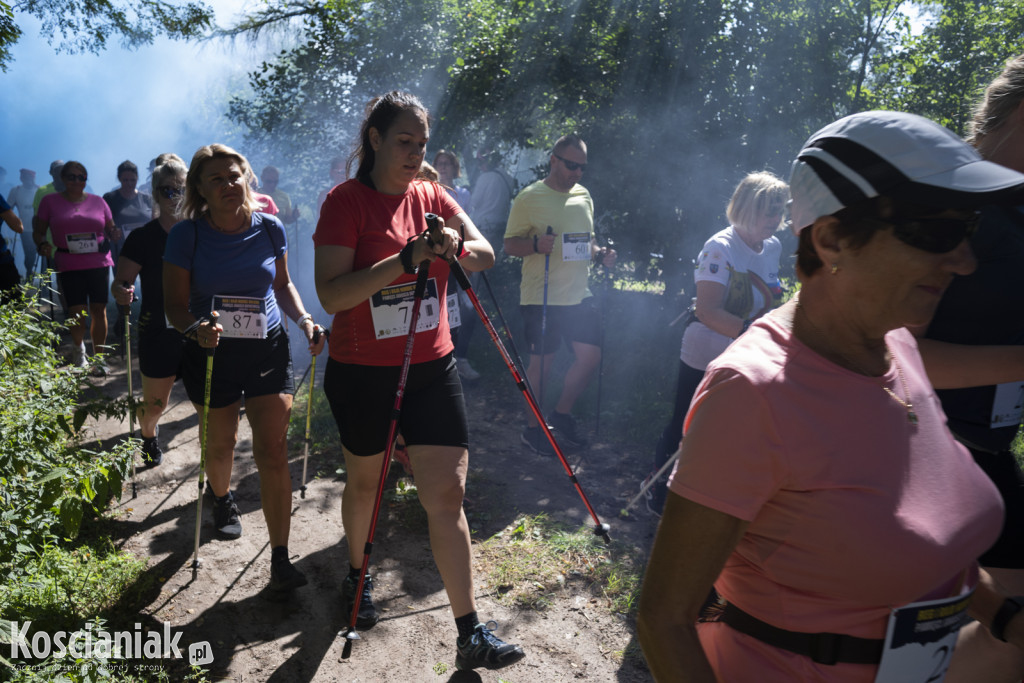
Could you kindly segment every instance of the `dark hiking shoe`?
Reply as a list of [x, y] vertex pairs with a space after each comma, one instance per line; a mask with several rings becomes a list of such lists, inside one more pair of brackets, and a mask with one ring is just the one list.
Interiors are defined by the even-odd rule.
[[521, 435], [521, 442], [529, 448], [535, 453], [542, 456], [551, 456], [555, 455], [555, 451], [540, 426], [533, 426], [525, 429]]
[[157, 466], [161, 464], [163, 456], [162, 450], [158, 442], [158, 430], [154, 437], [143, 437], [142, 452], [143, 462], [149, 466]]
[[579, 447], [583, 447], [587, 445], [587, 439], [582, 436], [579, 432], [574, 418], [570, 415], [557, 412], [553, 412], [547, 417], [547, 422], [553, 430], [557, 430], [560, 443], [566, 443], [572, 446]]
[[271, 562], [271, 576], [269, 586], [269, 590], [280, 593], [293, 590], [308, 584], [307, 578], [301, 571], [294, 567], [286, 556], [280, 559], [276, 559]]
[[224, 498], [215, 498], [213, 509], [214, 525], [218, 532], [223, 535], [232, 538], [239, 538], [242, 534], [242, 527], [240, 521], [240, 514], [237, 506], [230, 491]]
[[[371, 595], [373, 584], [371, 575], [367, 573], [365, 578], [357, 616], [355, 624], [357, 628], [362, 630], [372, 628], [379, 620], [379, 615], [373, 603]], [[355, 602], [356, 590], [358, 586], [358, 575], [354, 576], [350, 574], [344, 580], [342, 584], [342, 598], [345, 620], [350, 623], [352, 611]]]
[[483, 667], [491, 670], [505, 667], [520, 661], [526, 656], [520, 645], [506, 643], [492, 634], [497, 627], [496, 622], [490, 621], [485, 624], [477, 624], [473, 634], [465, 639], [457, 639], [457, 646], [456, 667], [460, 670], [469, 670]]

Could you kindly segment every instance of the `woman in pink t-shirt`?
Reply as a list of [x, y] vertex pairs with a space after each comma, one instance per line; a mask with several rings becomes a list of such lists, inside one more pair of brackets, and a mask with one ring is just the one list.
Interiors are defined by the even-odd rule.
[[1011, 201], [1024, 190], [1024, 176], [987, 162], [949, 131], [919, 116], [889, 112], [865, 112], [837, 121], [811, 137], [795, 162], [790, 182], [792, 226], [800, 238], [796, 264], [803, 288], [789, 303], [763, 317], [709, 366], [687, 415], [681, 452], [639, 600], [638, 637], [657, 681], [942, 681], [960, 628], [969, 613], [1000, 638], [1024, 646], [1024, 620], [1016, 616], [1022, 604], [1004, 594], [975, 561], [998, 535], [1003, 509], [995, 487], [951, 435], [908, 325], [926, 325], [953, 276], [971, 273], [976, 264], [969, 243], [981, 204]]
[[[64, 164], [61, 174], [66, 189], [44, 196], [40, 204], [33, 236], [41, 254], [49, 258], [56, 250], [56, 267], [59, 284], [67, 306], [66, 314], [70, 322], [69, 329], [73, 341], [72, 365], [86, 366], [86, 354], [84, 342], [85, 321], [78, 316], [88, 309], [91, 320], [90, 331], [94, 353], [102, 351], [107, 335], [106, 305], [108, 298], [109, 269], [113, 266], [111, 244], [121, 239], [120, 231], [115, 226], [110, 208], [102, 198], [84, 191], [88, 175], [85, 166], [75, 160]], [[94, 374], [106, 375], [105, 365], [96, 365]], [[51, 241], [46, 241], [48, 229]]]

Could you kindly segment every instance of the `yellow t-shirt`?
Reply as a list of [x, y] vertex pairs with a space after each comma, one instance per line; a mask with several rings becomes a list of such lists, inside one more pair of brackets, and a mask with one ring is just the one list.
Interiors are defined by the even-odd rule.
[[[545, 234], [549, 225], [556, 236], [555, 245], [550, 255], [548, 283], [548, 304], [559, 306], [576, 305], [591, 294], [587, 287], [590, 263], [590, 245], [593, 235], [593, 204], [590, 194], [583, 186], [576, 184], [566, 193], [556, 191], [541, 181], [537, 181], [520, 192], [513, 202], [505, 233], [505, 238], [539, 236]], [[523, 258], [520, 305], [543, 305], [545, 260], [545, 254], [532, 254]]]

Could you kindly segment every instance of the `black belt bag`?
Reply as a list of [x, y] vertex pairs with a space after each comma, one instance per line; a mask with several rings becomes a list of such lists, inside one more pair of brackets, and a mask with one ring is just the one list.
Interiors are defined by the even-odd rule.
[[746, 613], [729, 602], [723, 606], [719, 605], [712, 608], [713, 612], [722, 611], [714, 620], [723, 622], [739, 632], [749, 635], [771, 646], [811, 658], [814, 662], [825, 665], [834, 665], [838, 663], [879, 664], [884, 648], [884, 639], [867, 639], [847, 635], [830, 633], [809, 633], [790, 631], [773, 626]]

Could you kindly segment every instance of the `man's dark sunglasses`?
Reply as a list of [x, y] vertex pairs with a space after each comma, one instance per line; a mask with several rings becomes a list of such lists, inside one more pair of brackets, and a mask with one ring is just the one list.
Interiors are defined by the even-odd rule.
[[553, 153], [553, 157], [554, 156], [561, 161], [570, 172], [573, 172], [577, 170], [584, 171], [586, 170], [587, 164], [585, 163], [582, 164], [568, 160], [561, 156], [556, 153]]
[[932, 217], [923, 217], [911, 219], [883, 219], [883, 222], [893, 225], [893, 235], [909, 246], [928, 252], [938, 254], [948, 253], [956, 248], [976, 231], [980, 216], [980, 212], [975, 212], [968, 217], [964, 218]]
[[62, 178], [66, 181], [72, 181], [87, 182], [87, 175], [81, 174], [75, 174], [71, 174], [63, 175]]
[[163, 196], [167, 199], [172, 199], [180, 197], [184, 194], [184, 188], [180, 188], [168, 186], [164, 186], [159, 188], [159, 190]]

